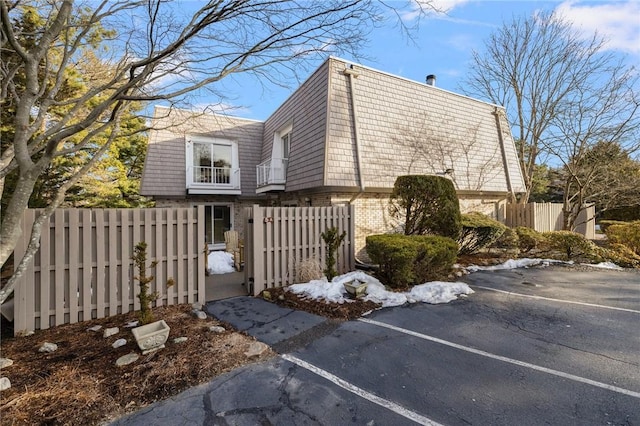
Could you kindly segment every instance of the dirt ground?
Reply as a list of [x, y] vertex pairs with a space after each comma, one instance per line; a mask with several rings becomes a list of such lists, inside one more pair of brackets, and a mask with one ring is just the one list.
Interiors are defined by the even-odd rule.
[[[206, 382], [218, 375], [249, 363], [261, 361], [275, 355], [271, 350], [258, 357], [249, 358], [245, 355], [248, 345], [255, 340], [210, 317], [205, 320], [197, 320], [192, 314], [190, 305], [154, 308], [155, 319], [165, 319], [171, 329], [166, 348], [146, 356], [129, 365], [118, 367], [114, 364], [118, 358], [129, 353], [141, 354], [129, 329], [123, 326], [136, 318], [134, 313], [42, 330], [30, 336], [13, 338], [11, 331], [3, 328], [0, 357], [12, 359], [14, 364], [3, 369], [1, 375], [10, 378], [11, 388], [0, 394], [0, 425], [95, 425], [139, 409], [155, 401], [167, 398], [195, 385]], [[354, 319], [377, 307], [374, 303], [359, 301], [353, 303], [333, 304], [302, 299], [281, 289], [271, 289], [269, 300], [284, 306], [342, 320]], [[44, 342], [57, 343], [58, 351], [43, 354], [38, 350]], [[103, 338], [103, 329], [118, 326], [121, 331], [115, 336]], [[115, 349], [110, 345], [120, 337], [128, 340], [125, 346]], [[217, 335], [208, 329], [215, 325], [222, 325], [228, 330]], [[503, 259], [487, 259], [481, 262], [475, 257], [475, 263], [498, 263]], [[100, 324], [103, 328], [95, 333], [87, 329]], [[173, 343], [176, 337], [187, 337], [187, 342]]]

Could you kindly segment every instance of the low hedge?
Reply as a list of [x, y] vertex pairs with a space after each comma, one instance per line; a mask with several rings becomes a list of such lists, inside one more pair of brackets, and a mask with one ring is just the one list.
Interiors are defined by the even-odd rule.
[[514, 250], [519, 250], [519, 238], [517, 233], [515, 229], [508, 227], [506, 227], [503, 234], [494, 242], [489, 246], [501, 249]]
[[545, 247], [546, 240], [543, 234], [532, 229], [527, 227], [517, 227], [515, 230], [518, 237], [518, 248], [523, 252], [529, 252], [535, 249], [539, 249]]
[[628, 223], [628, 222], [621, 221], [617, 220], [600, 220], [597, 225], [600, 225], [600, 230], [604, 233], [606, 233], [607, 229], [612, 225], [624, 225]]
[[625, 246], [637, 255], [640, 255], [640, 221], [635, 221], [633, 222], [621, 222], [607, 226], [605, 230], [607, 238], [611, 244], [620, 244]]
[[392, 288], [402, 288], [446, 277], [450, 271], [457, 258], [458, 246], [454, 240], [447, 237], [424, 235], [383, 234], [385, 235], [374, 235], [366, 237], [366, 249], [372, 261], [379, 265], [376, 275], [382, 283]]
[[549, 249], [559, 251], [569, 260], [578, 258], [593, 261], [601, 261], [597, 246], [580, 234], [570, 231], [554, 231], [542, 233], [549, 245]]
[[507, 228], [505, 225], [495, 220], [484, 214], [477, 212], [462, 214], [462, 229], [458, 241], [460, 254], [472, 254], [488, 246], [498, 239], [504, 233]]

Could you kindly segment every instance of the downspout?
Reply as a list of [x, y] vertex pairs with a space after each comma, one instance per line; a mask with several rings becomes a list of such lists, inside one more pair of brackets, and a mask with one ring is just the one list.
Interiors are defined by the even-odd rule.
[[505, 170], [505, 174], [508, 190], [511, 198], [510, 201], [513, 202], [516, 200], [515, 192], [513, 190], [512, 182], [510, 172], [504, 141], [501, 120], [501, 116], [505, 113], [497, 106], [496, 106], [493, 113], [495, 117], [497, 126], [499, 142], [500, 144], [503, 162]]
[[349, 76], [350, 89], [352, 114], [353, 116], [354, 138], [356, 153], [356, 157], [358, 172], [358, 178], [360, 190], [357, 194], [353, 196], [349, 202], [350, 204], [360, 197], [365, 190], [365, 184], [363, 176], [362, 167], [360, 140], [357, 109], [355, 99], [356, 98], [355, 91], [355, 80], [359, 75], [352, 65], [351, 65], [343, 71], [343, 75]]

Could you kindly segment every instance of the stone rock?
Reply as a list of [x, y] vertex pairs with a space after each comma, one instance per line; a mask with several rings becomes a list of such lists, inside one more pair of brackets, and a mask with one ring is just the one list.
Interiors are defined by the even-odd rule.
[[192, 308], [195, 310], [202, 310], [203, 306], [203, 304], [199, 302], [197, 302], [192, 304]]
[[99, 331], [102, 327], [101, 325], [98, 325], [91, 327], [86, 330], [90, 331], [95, 332]]
[[207, 319], [207, 314], [203, 311], [194, 309], [192, 312], [195, 317], [201, 320]]
[[225, 332], [226, 330], [224, 327], [220, 326], [211, 326], [209, 329], [209, 331], [214, 333], [216, 334], [220, 334]]
[[282, 294], [281, 293], [278, 297], [278, 300], [283, 301], [285, 300], [285, 296]]
[[177, 344], [182, 343], [187, 341], [189, 339], [186, 337], [178, 337], [173, 339], [173, 343]]
[[259, 356], [261, 355], [268, 350], [269, 347], [265, 344], [261, 342], [252, 342], [249, 346], [247, 352], [246, 350], [245, 355], [249, 358]]
[[273, 299], [272, 298], [270, 291], [266, 290], [265, 289], [262, 293], [262, 296], [264, 299], [269, 301]]
[[122, 356], [116, 360], [116, 366], [120, 367], [123, 366], [128, 365], [132, 363], [137, 361], [139, 359], [139, 355], [134, 353], [132, 353]]
[[458, 278], [463, 276], [465, 274], [461, 271], [456, 271], [455, 274], [456, 278], [457, 276]]
[[11, 388], [11, 384], [9, 378], [5, 377], [0, 377], [0, 391], [3, 391], [8, 389]]
[[117, 327], [113, 327], [111, 328], [106, 328], [103, 333], [103, 337], [106, 338], [107, 338], [119, 333], [119, 328]]
[[8, 358], [0, 358], [0, 369], [8, 367], [12, 365], [13, 365], [13, 360], [12, 360]]
[[123, 346], [127, 344], [127, 340], [122, 338], [117, 340], [111, 345], [115, 349]]
[[54, 343], [45, 342], [39, 349], [39, 352], [43, 352], [50, 353], [56, 351], [58, 348], [58, 346]]

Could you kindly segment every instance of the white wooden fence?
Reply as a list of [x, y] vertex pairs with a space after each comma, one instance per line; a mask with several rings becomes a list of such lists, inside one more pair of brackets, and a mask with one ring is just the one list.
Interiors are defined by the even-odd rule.
[[[511, 227], [523, 226], [528, 227], [540, 232], [563, 230], [563, 204], [559, 203], [529, 203], [527, 204], [508, 204], [506, 211], [506, 224]], [[575, 227], [574, 231], [583, 235], [589, 239], [595, 238], [595, 206], [590, 206], [581, 211], [575, 222]]]
[[354, 212], [352, 206], [308, 207], [262, 207], [256, 205], [245, 209], [245, 280], [250, 294], [255, 295], [266, 289], [294, 284], [296, 262], [315, 257], [324, 265], [326, 248], [320, 234], [335, 226], [340, 232], [346, 231], [346, 237], [336, 253], [337, 261], [336, 269], [339, 274], [353, 270], [355, 265], [353, 245], [354, 237]]
[[[58, 209], [43, 226], [39, 249], [25, 274], [16, 286], [14, 298], [14, 328], [16, 332], [45, 329], [51, 326], [110, 316], [139, 309], [138, 282], [132, 278], [138, 274], [131, 259], [135, 245], [143, 240], [147, 243], [148, 267], [153, 260], [159, 263], [147, 271], [156, 277], [150, 284], [151, 291], [161, 294], [155, 305], [171, 305], [183, 303], [204, 302], [205, 274], [204, 257], [201, 252], [204, 245], [204, 207], [196, 208], [120, 209]], [[23, 220], [22, 237], [14, 252], [16, 264], [24, 255], [37, 210], [26, 210]], [[172, 277], [176, 285], [166, 288], [165, 283]]]

